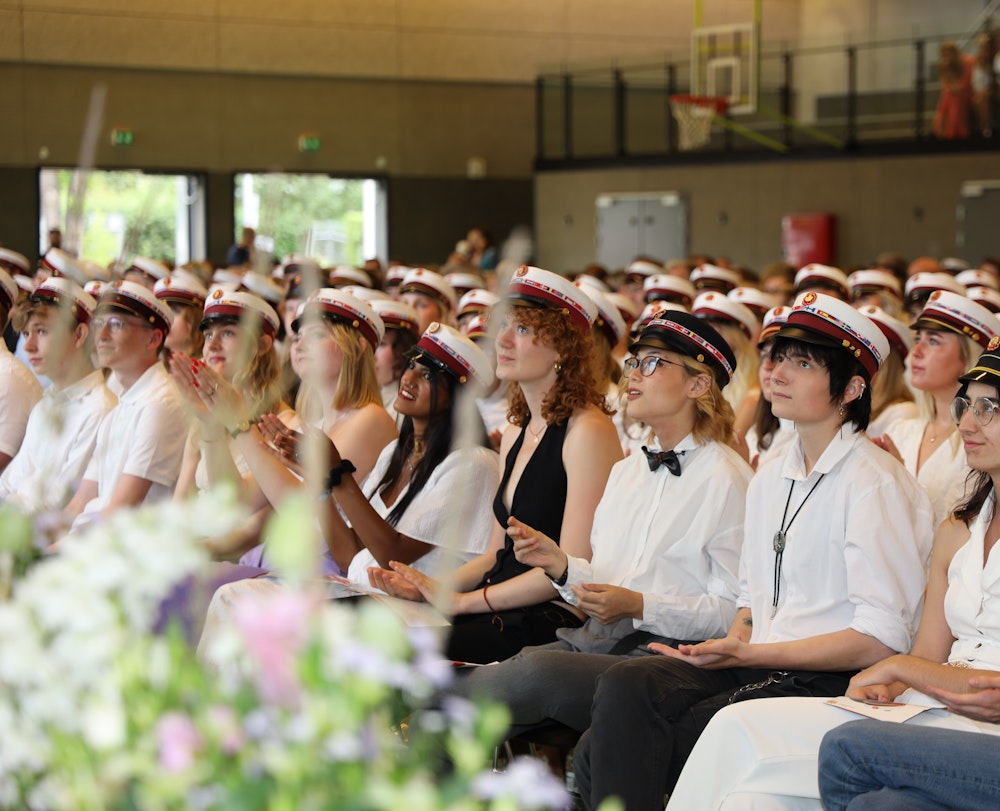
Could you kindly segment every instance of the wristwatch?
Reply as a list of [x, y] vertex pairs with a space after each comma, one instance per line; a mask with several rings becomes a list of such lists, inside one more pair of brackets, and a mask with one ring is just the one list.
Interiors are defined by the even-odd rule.
[[569, 569], [569, 563], [567, 558], [567, 564], [562, 574], [557, 578], [553, 577], [546, 572], [546, 576], [557, 586], [561, 587], [567, 584]]
[[250, 429], [255, 424], [247, 420], [243, 420], [236, 425], [233, 429], [229, 431], [231, 438], [235, 439], [240, 435], [250, 430]]

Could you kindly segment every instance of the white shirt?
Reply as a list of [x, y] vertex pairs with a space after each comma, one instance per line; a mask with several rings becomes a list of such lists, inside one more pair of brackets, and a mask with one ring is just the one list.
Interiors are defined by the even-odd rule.
[[764, 463], [771, 459], [785, 454], [789, 446], [795, 439], [796, 435], [793, 421], [779, 418], [779, 428], [772, 434], [770, 444], [766, 450], [759, 447], [759, 438], [757, 434], [756, 426], [751, 426], [748, 430], [745, 437], [748, 447], [750, 460], [757, 458], [755, 469], [759, 469]]
[[73, 524], [73, 530], [87, 523], [107, 507], [121, 475], [128, 474], [152, 482], [144, 501], [151, 502], [171, 497], [179, 472], [188, 430], [188, 419], [179, 394], [162, 363], [156, 362], [126, 391], [120, 395], [118, 405], [107, 414], [99, 428], [95, 450], [83, 479], [97, 482], [99, 495], [89, 502]]
[[[746, 538], [740, 568], [741, 590], [738, 606], [750, 607], [753, 620], [752, 643], [797, 640], [850, 628], [875, 638], [895, 651], [909, 650], [926, 582], [925, 566], [932, 544], [931, 508], [925, 492], [897, 461], [847, 425], [833, 438], [807, 477], [801, 443], [797, 437], [784, 457], [774, 459], [758, 470], [747, 493]], [[773, 539], [781, 526], [787, 502], [786, 543], [781, 570], [779, 607], [772, 613], [775, 558]], [[803, 505], [803, 500], [822, 474], [823, 478]]]
[[4, 342], [0, 339], [0, 452], [12, 457], [17, 454], [24, 436], [30, 412], [42, 395], [42, 387], [29, 368], [14, 357]]
[[[438, 464], [423, 487], [408, 506], [395, 527], [399, 533], [435, 547], [412, 563], [412, 567], [432, 576], [440, 576], [445, 567], [450, 570], [486, 551], [496, 522], [492, 508], [492, 502], [500, 480], [499, 457], [493, 451], [480, 447], [455, 449]], [[408, 490], [409, 484], [401, 491], [393, 505], [386, 506], [376, 489], [389, 465], [397, 440], [393, 440], [383, 449], [372, 472], [364, 482], [363, 491], [377, 513], [384, 519]], [[347, 577], [356, 583], [368, 584], [367, 568], [379, 565], [369, 550], [363, 548], [351, 561]]]
[[101, 421], [118, 401], [105, 385], [103, 371], [97, 370], [61, 390], [51, 385], [31, 413], [20, 450], [0, 477], [0, 499], [17, 505], [28, 512], [62, 508], [76, 490], [93, 453]]
[[494, 431], [498, 431], [502, 434], [509, 424], [507, 417], [509, 402], [507, 394], [507, 383], [502, 382], [489, 396], [475, 399], [488, 436]]
[[964, 495], [966, 478], [969, 471], [960, 435], [956, 431], [939, 441], [936, 448], [924, 462], [918, 474], [916, 470], [921, 441], [927, 424], [924, 420], [918, 418], [898, 422], [887, 432], [901, 454], [905, 467], [917, 480], [928, 494], [933, 508], [933, 526], [935, 530], [948, 516]]
[[995, 545], [984, 565], [985, 535], [996, 507], [995, 493], [988, 498], [970, 529], [970, 538], [954, 555], [949, 565], [947, 590], [944, 602], [944, 609], [949, 628], [955, 638], [949, 657], [949, 662], [961, 662], [960, 666], [1000, 671], [1000, 574], [1000, 553]]
[[673, 448], [680, 456], [682, 474], [676, 477], [663, 466], [652, 472], [641, 450], [615, 464], [595, 513], [591, 536], [592, 560], [570, 557], [566, 586], [558, 587], [563, 600], [577, 604], [571, 586], [587, 583], [603, 583], [625, 587], [643, 594], [643, 617], [633, 620], [633, 628], [676, 639], [699, 640], [725, 635], [734, 618], [739, 591], [738, 570], [742, 542], [746, 491], [753, 471], [733, 449], [713, 441], [700, 446], [690, 434]]

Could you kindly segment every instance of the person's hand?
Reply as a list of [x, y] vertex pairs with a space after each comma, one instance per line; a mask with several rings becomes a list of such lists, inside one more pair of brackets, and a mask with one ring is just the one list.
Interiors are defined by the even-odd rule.
[[211, 400], [201, 388], [194, 372], [203, 361], [193, 359], [183, 353], [173, 352], [169, 359], [169, 367], [172, 378], [188, 410], [202, 424], [202, 434], [205, 439], [222, 439], [225, 428], [213, 406]]
[[274, 457], [293, 473], [301, 478], [305, 478], [305, 470], [300, 461], [298, 449], [300, 438], [298, 432], [292, 430], [273, 414], [262, 415], [258, 428], [263, 438], [262, 446]]
[[447, 592], [441, 588], [440, 583], [412, 567], [397, 561], [389, 561], [390, 568], [416, 589], [424, 600], [431, 603], [443, 613], [450, 614], [458, 599], [458, 594]]
[[902, 465], [903, 461], [901, 453], [888, 434], [884, 434], [876, 437], [870, 437], [871, 441], [877, 446], [884, 450], [897, 459]]
[[642, 618], [643, 600], [642, 594], [625, 588], [606, 584], [582, 584], [580, 587], [573, 586], [572, 589], [577, 598], [577, 607], [589, 616], [606, 625], [627, 618]]
[[499, 429], [495, 429], [489, 433], [488, 436], [489, 447], [494, 451], [498, 453], [500, 452], [502, 439], [502, 431]]
[[307, 448], [319, 449], [320, 458], [325, 470], [338, 466], [342, 460], [338, 450], [330, 438], [320, 430], [309, 426], [303, 427], [302, 431], [296, 431], [289, 428], [276, 415], [264, 415], [257, 426], [266, 442], [266, 447], [274, 456], [291, 470], [304, 477]]
[[[849, 689], [855, 689], [859, 691], [870, 686], [879, 686], [890, 685], [897, 681], [906, 681], [900, 676], [899, 667], [902, 660], [902, 656], [898, 654], [886, 658], [859, 672], [850, 680]], [[877, 698], [876, 696], [864, 695], [853, 696], [850, 692], [846, 694], [852, 697]], [[893, 700], [890, 698], [879, 698], [876, 700]]]
[[230, 433], [240, 423], [251, 420], [250, 409], [242, 393], [225, 380], [217, 371], [200, 361], [190, 364], [199, 393], [203, 400]]
[[856, 686], [850, 685], [844, 693], [850, 698], [866, 701], [889, 702], [893, 701], [896, 697], [888, 684], [877, 684], [860, 685]]
[[511, 516], [508, 520], [507, 535], [513, 540], [513, 549], [517, 560], [525, 565], [542, 568], [554, 577], [558, 578], [566, 568], [568, 561], [567, 556], [551, 538]]
[[928, 686], [925, 692], [942, 703], [952, 712], [972, 719], [996, 724], [1000, 722], [1000, 676], [972, 676], [968, 682], [971, 692], [957, 693]]
[[749, 645], [734, 637], [728, 636], [722, 638], [710, 640], [693, 645], [679, 645], [676, 649], [661, 643], [650, 643], [647, 648], [656, 653], [684, 661], [695, 666], [709, 670], [735, 667], [747, 665], [746, 656]]
[[418, 588], [396, 572], [376, 567], [368, 568], [369, 581], [372, 586], [391, 596], [417, 602], [423, 601], [423, 596]]

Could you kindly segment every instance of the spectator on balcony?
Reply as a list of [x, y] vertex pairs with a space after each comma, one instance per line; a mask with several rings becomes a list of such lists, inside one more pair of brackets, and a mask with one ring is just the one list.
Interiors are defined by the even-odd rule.
[[933, 132], [938, 139], [953, 139], [969, 137], [969, 119], [973, 93], [972, 78], [975, 59], [971, 55], [963, 54], [953, 41], [947, 40], [940, 45], [939, 60], [939, 73], [941, 92], [933, 122]]
[[996, 62], [996, 49], [993, 35], [984, 32], [977, 40], [977, 49], [972, 76], [973, 100], [976, 117], [981, 135], [987, 138], [992, 136], [992, 108], [996, 95], [995, 84]]

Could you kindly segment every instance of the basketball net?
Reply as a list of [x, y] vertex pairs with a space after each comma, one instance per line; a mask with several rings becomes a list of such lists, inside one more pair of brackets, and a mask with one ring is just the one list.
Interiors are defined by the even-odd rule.
[[717, 97], [684, 95], [672, 95], [670, 101], [672, 113], [678, 125], [679, 147], [680, 151], [689, 151], [701, 148], [709, 143], [712, 124], [716, 116], [724, 116], [728, 107], [726, 99]]

